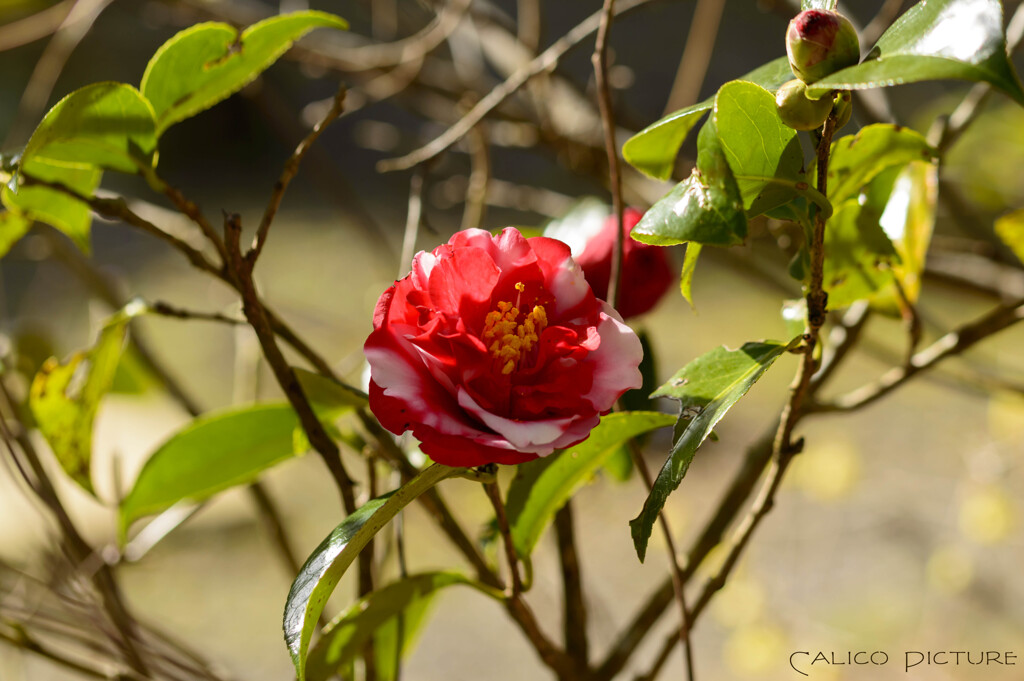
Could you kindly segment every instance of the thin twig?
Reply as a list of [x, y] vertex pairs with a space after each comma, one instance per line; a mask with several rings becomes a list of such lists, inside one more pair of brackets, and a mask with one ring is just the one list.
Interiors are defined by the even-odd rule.
[[[407, 169], [437, 156], [461, 139], [492, 111], [532, 78], [555, 67], [563, 55], [576, 46], [599, 28], [603, 11], [599, 11], [590, 16], [554, 43], [537, 57], [521, 67], [501, 84], [494, 88], [454, 125], [430, 143], [404, 156], [379, 162], [378, 170], [385, 172]], [[617, 16], [643, 5], [652, 0], [622, 0], [616, 12]]]
[[1007, 305], [998, 306], [981, 317], [946, 334], [927, 347], [912, 356], [905, 366], [895, 367], [874, 382], [854, 390], [829, 402], [821, 402], [811, 406], [812, 411], [821, 412], [852, 411], [868, 405], [883, 397], [919, 373], [928, 370], [947, 358], [960, 354], [982, 340], [1019, 322], [1024, 320], [1024, 299], [1019, 299]]
[[665, 108], [665, 114], [681, 109], [696, 102], [705, 78], [714, 48], [726, 0], [697, 0], [685, 46]]
[[12, 635], [0, 630], [0, 641], [4, 641], [18, 649], [33, 653], [60, 666], [87, 677], [104, 680], [111, 679], [110, 674], [67, 657], [61, 653], [44, 645], [29, 635], [23, 628], [19, 627], [16, 634]]
[[608, 69], [608, 37], [611, 27], [614, 10], [615, 0], [604, 0], [594, 51], [591, 59], [596, 79], [598, 104], [601, 116], [609, 173], [609, 186], [612, 199], [612, 209], [616, 224], [616, 233], [613, 244], [607, 295], [607, 300], [614, 308], [618, 305], [620, 290], [620, 278], [624, 246], [624, 211], [617, 145], [615, 137], [615, 117], [607, 75]]
[[72, 53], [88, 33], [100, 15], [113, 0], [77, 0], [73, 4], [47, 45], [35, 66], [21, 97], [14, 122], [10, 127], [3, 145], [5, 148], [23, 143], [34, 123], [39, 117], [48, 100], [59, 77]]
[[247, 324], [245, 320], [225, 315], [221, 313], [213, 313], [189, 310], [171, 305], [162, 301], [156, 301], [146, 304], [147, 311], [157, 315], [167, 317], [184, 320], [196, 320], [216, 322], [235, 326]]
[[76, 0], [63, 0], [58, 3], [18, 20], [0, 26], [0, 51], [4, 51], [19, 47], [52, 34], [58, 30], [75, 4]]
[[[693, 617], [686, 600], [685, 589], [686, 578], [678, 558], [674, 538], [667, 516], [662, 509], [658, 517], [659, 523], [666, 545], [670, 566], [674, 596], [680, 610], [681, 624], [678, 635], [673, 638], [680, 645], [687, 681], [695, 681], [693, 648], [690, 634], [693, 624]], [[653, 478], [641, 451], [635, 442], [631, 440], [629, 444], [632, 460], [639, 473], [649, 495], [653, 489]], [[656, 664], [645, 678], [655, 679], [660, 665]]]
[[518, 559], [512, 537], [499, 486], [496, 482], [483, 485], [494, 510], [499, 532], [502, 538], [509, 571], [509, 576], [511, 585], [510, 592], [512, 598], [516, 598], [523, 592], [523, 586], [519, 572]]
[[555, 514], [554, 525], [559, 552], [563, 586], [563, 636], [566, 652], [582, 667], [587, 667], [589, 660], [589, 641], [587, 631], [587, 610], [584, 598], [579, 559], [576, 543], [571, 499]]
[[[58, 496], [26, 431], [22, 430], [16, 434], [12, 433], [3, 412], [16, 413], [15, 402], [9, 393], [5, 382], [0, 379], [0, 395], [3, 399], [5, 409], [0, 411], [0, 432], [11, 457], [15, 456], [13, 442], [17, 442], [35, 477], [34, 489], [57, 521], [67, 548], [77, 568], [94, 559], [94, 551], [79, 533]], [[143, 676], [147, 674], [148, 668], [139, 651], [137, 644], [137, 624], [125, 605], [119, 586], [109, 565], [101, 560], [95, 570], [89, 571], [89, 577], [100, 595], [105, 610], [118, 633], [120, 648], [129, 667]]]
[[471, 169], [465, 195], [465, 206], [460, 229], [478, 228], [483, 227], [486, 213], [488, 192], [491, 176], [491, 165], [487, 134], [485, 123], [481, 122], [470, 131], [467, 138], [469, 150]]
[[425, 170], [421, 168], [416, 168], [411, 176], [408, 202], [408, 206], [401, 253], [399, 261], [398, 278], [404, 277], [410, 270], [420, 225], [422, 224], [423, 199], [423, 189], [425, 182]]
[[310, 132], [298, 145], [285, 163], [280, 176], [275, 185], [255, 235], [253, 244], [245, 257], [251, 267], [255, 264], [265, 244], [272, 223], [290, 183], [296, 174], [306, 154], [324, 130], [343, 113], [347, 88], [341, 85], [334, 97], [332, 105], [317, 124], [315, 124]]
[[309, 439], [311, 445], [326, 463], [340, 491], [345, 511], [348, 515], [356, 510], [353, 481], [344, 468], [338, 447], [317, 418], [292, 369], [279, 348], [270, 319], [256, 291], [251, 271], [241, 252], [240, 245], [241, 226], [239, 216], [232, 214], [225, 217], [225, 239], [229, 257], [228, 266], [242, 298], [243, 312], [256, 334], [264, 354], [281, 388], [297, 413], [301, 424]]

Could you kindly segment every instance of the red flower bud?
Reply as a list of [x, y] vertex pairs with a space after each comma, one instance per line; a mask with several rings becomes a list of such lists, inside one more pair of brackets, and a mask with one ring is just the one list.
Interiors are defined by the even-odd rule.
[[[617, 309], [624, 319], [634, 317], [651, 310], [673, 284], [677, 277], [669, 263], [664, 248], [641, 243], [632, 239], [628, 234], [643, 216], [641, 212], [628, 207], [624, 212], [623, 231], [625, 236]], [[608, 292], [613, 244], [616, 237], [616, 219], [613, 214], [607, 218], [601, 231], [589, 238], [581, 253], [574, 256], [597, 297], [606, 299]]]
[[787, 52], [793, 73], [806, 83], [812, 83], [842, 69], [857, 64], [860, 56], [859, 39], [850, 21], [838, 13], [820, 10], [806, 10], [797, 15], [789, 24], [786, 37]]

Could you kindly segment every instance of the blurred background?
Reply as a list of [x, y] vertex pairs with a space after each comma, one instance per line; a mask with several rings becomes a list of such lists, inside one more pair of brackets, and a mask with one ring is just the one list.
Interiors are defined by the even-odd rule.
[[[0, 135], [5, 153], [16, 153], [50, 105], [79, 86], [106, 79], [137, 84], [155, 48], [185, 26], [213, 19], [245, 25], [275, 13], [310, 8], [338, 13], [352, 24], [348, 34], [317, 31], [241, 93], [168, 131], [160, 147], [161, 173], [212, 216], [234, 210], [254, 224], [290, 151], [322, 115], [340, 83], [349, 85], [345, 113], [318, 141], [288, 193], [258, 273], [260, 288], [283, 316], [350, 381], [361, 382], [363, 345], [376, 299], [408, 263], [400, 261], [411, 189], [420, 184], [424, 218], [415, 246], [430, 250], [461, 227], [541, 226], [587, 195], [609, 201], [590, 57], [594, 38], [585, 38], [546, 76], [521, 89], [460, 144], [419, 170], [381, 173], [374, 166], [432, 140], [523, 63], [601, 8], [597, 0], [350, 1], [168, 0], [0, 0]], [[811, 418], [800, 426], [807, 442], [776, 505], [728, 585], [694, 632], [698, 679], [798, 679], [788, 662], [792, 652], [888, 652], [887, 666], [814, 665], [812, 679], [1010, 680], [1024, 677], [1024, 534], [1021, 527], [1024, 439], [1024, 329], [1014, 327], [859, 413]], [[142, 556], [117, 567], [129, 604], [140, 618], [195, 648], [231, 678], [257, 680], [293, 677], [279, 622], [292, 576], [278, 558], [249, 496], [238, 489], [219, 496]], [[720, 84], [780, 55], [792, 6], [783, 1], [666, 0], [641, 3], [613, 24], [611, 77], [621, 141], [664, 114], [713, 94]], [[1024, 295], [1024, 271], [992, 236], [991, 219], [1024, 202], [1024, 111], [995, 94], [980, 119], [950, 152], [942, 172], [942, 199], [919, 310], [927, 341], [990, 308], [1003, 295]], [[694, 281], [695, 313], [675, 291], [636, 324], [650, 334], [662, 379], [713, 346], [785, 336], [781, 304], [801, 294], [769, 225], [754, 223], [749, 244], [726, 251], [706, 248]], [[87, 347], [111, 310], [68, 241], [40, 225], [0, 262], [0, 331], [6, 352], [15, 350], [28, 377], [46, 357]], [[636, 475], [624, 482], [602, 475], [579, 494], [575, 509], [595, 652], [601, 656], [668, 571], [663, 542], [656, 532], [646, 565], [637, 563], [627, 525], [647, 495]], [[547, 673], [499, 607], [468, 589], [443, 592], [403, 672], [407, 680], [547, 678]], [[280, 395], [246, 328], [148, 317], [139, 321], [139, 335], [204, 411]], [[121, 224], [93, 221], [91, 261], [120, 298], [138, 296], [191, 309], [235, 313], [234, 292], [190, 268], [181, 255]], [[101, 498], [114, 501], [157, 445], [190, 417], [138, 366], [125, 366], [98, 416], [94, 473]], [[748, 445], [774, 424], [796, 361], [786, 356], [721, 424], [666, 509], [683, 546], [701, 529]], [[7, 467], [0, 467], [0, 606], [48, 608], [47, 584], [61, 578], [53, 525]], [[317, 457], [303, 457], [274, 469], [262, 481], [280, 508], [296, 552], [304, 558], [343, 517], [336, 494]], [[970, 89], [960, 82], [899, 87], [858, 101], [853, 126], [889, 119], [925, 132]], [[860, 347], [828, 392], [854, 388], [900, 360], [906, 336], [899, 320], [873, 317]], [[419, 507], [410, 507], [404, 525], [411, 571], [461, 565]], [[536, 583], [528, 597], [548, 632], [560, 631], [560, 582], [554, 543], [545, 536], [535, 558]], [[75, 520], [95, 547], [114, 545], [114, 513], [65, 480], [49, 462]], [[1018, 667], [903, 666], [905, 651], [1015, 652]], [[143, 199], [138, 210], [172, 231], [189, 225], [138, 180], [106, 173], [104, 188]], [[0, 680], [80, 678], [0, 642]], [[466, 526], [482, 531], [490, 509], [478, 486], [455, 479], [442, 488]], [[867, 36], [877, 36], [909, 2], [864, 0], [844, 9]], [[676, 622], [672, 610], [623, 674], [624, 679], [645, 671]], [[627, 202], [644, 209], [670, 188], [626, 170]], [[665, 434], [648, 445], [649, 463], [658, 467], [669, 444]], [[673, 653], [660, 678], [681, 678], [681, 659]], [[488, 179], [485, 201], [467, 200], [480, 176]], [[678, 175], [686, 176], [695, 150], [684, 145]]]

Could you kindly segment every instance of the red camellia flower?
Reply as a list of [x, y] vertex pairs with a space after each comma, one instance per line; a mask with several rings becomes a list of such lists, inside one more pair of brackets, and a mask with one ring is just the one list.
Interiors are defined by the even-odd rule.
[[363, 347], [370, 366], [369, 406], [384, 427], [397, 434], [410, 430], [420, 440], [422, 450], [437, 462], [456, 467], [521, 463], [583, 441], [625, 390], [640, 387], [641, 344], [636, 336], [609, 305], [596, 298], [565, 243], [545, 237], [525, 238], [514, 228], [506, 228], [498, 237], [477, 228], [460, 232], [430, 253], [420, 252], [413, 260], [411, 273], [391, 286], [379, 299], [374, 316], [374, 329]]
[[[669, 264], [663, 247], [640, 243], [630, 238], [629, 231], [641, 220], [642, 214], [634, 209], [628, 207], [624, 212], [623, 229], [625, 233], [618, 310], [624, 318], [630, 318], [647, 312], [655, 305], [672, 285], [676, 276]], [[575, 256], [596, 296], [606, 299], [609, 285], [613, 244], [616, 238], [616, 218], [613, 214], [607, 218], [599, 232], [587, 238], [583, 251]]]

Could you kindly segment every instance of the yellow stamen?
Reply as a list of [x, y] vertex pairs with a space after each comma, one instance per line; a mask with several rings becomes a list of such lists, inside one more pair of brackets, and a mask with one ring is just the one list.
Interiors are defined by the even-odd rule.
[[519, 324], [520, 311], [518, 306], [519, 300], [526, 287], [521, 281], [514, 286], [518, 293], [516, 306], [506, 301], [497, 302], [497, 308], [486, 315], [483, 338], [491, 354], [501, 365], [501, 374], [510, 375], [517, 367], [526, 353], [530, 352], [539, 341], [539, 336], [548, 323], [545, 307], [536, 304]]

